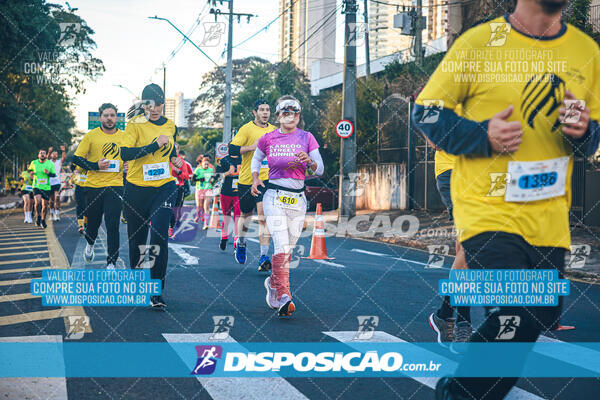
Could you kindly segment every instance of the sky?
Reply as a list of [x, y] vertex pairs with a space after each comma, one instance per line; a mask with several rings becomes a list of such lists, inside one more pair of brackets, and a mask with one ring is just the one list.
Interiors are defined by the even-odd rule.
[[[169, 56], [179, 46], [183, 38], [168, 22], [151, 19], [147, 17], [156, 16], [168, 19], [182, 31], [187, 34], [200, 17], [201, 22], [189, 37], [198, 45], [202, 44], [205, 34], [206, 23], [215, 23], [214, 15], [209, 13], [211, 7], [206, 0], [69, 0], [69, 6], [77, 8], [77, 12], [96, 33], [92, 36], [98, 46], [93, 55], [103, 60], [106, 71], [97, 82], [87, 82], [85, 94], [77, 96], [74, 110], [78, 130], [87, 131], [87, 112], [97, 110], [101, 103], [110, 102], [116, 105], [120, 112], [126, 112], [135, 97], [130, 91], [139, 97], [144, 86], [152, 82], [163, 85], [163, 74], [162, 65], [166, 60], [166, 97], [173, 97], [176, 92], [183, 92], [185, 98], [195, 98], [198, 94], [202, 75], [215, 65], [188, 42], [184, 44], [174, 57]], [[234, 20], [233, 42], [234, 46], [264, 27], [279, 15], [279, 0], [234, 0], [234, 12], [255, 14], [248, 24], [246, 17], [238, 23]], [[273, 62], [278, 62], [279, 19], [267, 29], [233, 50], [233, 59], [256, 55]], [[221, 65], [226, 62], [227, 25], [221, 24], [225, 32], [216, 46], [200, 46], [214, 61]], [[343, 18], [338, 11], [336, 23], [337, 29], [337, 48], [341, 50], [343, 39]], [[338, 62], [342, 62], [343, 51], [338, 51], [336, 57]], [[357, 55], [359, 64], [365, 53], [359, 50]], [[226, 12], [229, 5], [225, 2], [219, 9]], [[226, 16], [220, 16], [218, 21], [227, 22]], [[122, 85], [125, 89], [114, 85]]]
[[[74, 110], [78, 129], [87, 130], [87, 111], [95, 111], [102, 102], [112, 102], [124, 113], [134, 101], [134, 96], [127, 90], [113, 85], [122, 85], [138, 96], [146, 84], [154, 82], [162, 86], [163, 82], [162, 63], [168, 60], [171, 53], [180, 43], [183, 37], [165, 21], [151, 20], [150, 16], [165, 17], [186, 34], [195, 24], [199, 16], [202, 22], [189, 37], [198, 45], [204, 40], [204, 22], [214, 22], [214, 15], [208, 13], [211, 8], [205, 0], [69, 0], [70, 4], [96, 33], [92, 36], [98, 46], [93, 54], [104, 62], [106, 71], [98, 81], [86, 83], [86, 93], [77, 97]], [[185, 98], [196, 98], [201, 80], [201, 76], [215, 65], [190, 44], [186, 43], [176, 55], [166, 65], [166, 97], [172, 97], [177, 92], [183, 92]], [[234, 4], [234, 12], [255, 14], [249, 25], [244, 17], [239, 24], [234, 20], [233, 44], [237, 44], [266, 25], [279, 15], [278, 0], [236, 0]], [[240, 58], [255, 54], [271, 61], [277, 61], [278, 37], [279, 24], [277, 20], [269, 29], [234, 50], [233, 57]], [[226, 63], [226, 25], [225, 34], [216, 47], [200, 46], [218, 64]], [[225, 12], [229, 6], [225, 3], [219, 9]], [[226, 22], [226, 16], [220, 16], [219, 21]]]

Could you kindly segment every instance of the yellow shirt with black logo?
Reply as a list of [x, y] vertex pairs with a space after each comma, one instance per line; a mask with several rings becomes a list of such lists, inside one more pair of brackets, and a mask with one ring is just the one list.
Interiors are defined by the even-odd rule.
[[[157, 125], [149, 121], [144, 114], [142, 114], [131, 119], [127, 124], [122, 147], [141, 147], [154, 143], [161, 134], [169, 137], [169, 143], [151, 154], [129, 161], [129, 168], [127, 174], [127, 181], [137, 186], [154, 187], [158, 187], [175, 180], [170, 171], [170, 158], [174, 148], [174, 136], [176, 132], [176, 128], [174, 122], [168, 118], [163, 125]], [[148, 174], [144, 175], [144, 164], [147, 171], [161, 171], [169, 176], [162, 179], [151, 180]]]
[[[268, 122], [267, 127], [264, 128], [257, 125], [252, 121], [251, 121], [241, 127], [230, 143], [237, 146], [249, 146], [253, 144], [265, 134], [271, 132], [277, 128], [269, 123]], [[251, 161], [255, 151], [251, 151], [241, 155], [241, 164], [238, 183], [244, 185], [252, 185]], [[263, 161], [259, 174], [259, 178], [264, 181], [268, 179], [268, 163], [266, 157]]]
[[97, 162], [102, 158], [109, 160], [116, 160], [119, 164], [119, 172], [104, 172], [100, 170], [92, 170], [88, 171], [85, 186], [95, 188], [113, 186], [123, 186], [122, 172], [123, 170], [123, 162], [120, 155], [120, 149], [124, 136], [124, 132], [118, 129], [114, 134], [105, 134], [100, 127], [98, 127], [88, 132], [82, 139], [74, 155], [85, 158], [91, 162]]
[[[571, 25], [567, 25], [566, 30], [553, 38], [536, 39], [518, 32], [501, 17], [470, 29], [457, 39], [416, 100], [416, 104], [425, 105], [428, 100], [442, 100], [444, 108], [454, 110], [459, 103], [463, 108], [463, 117], [475, 121], [486, 121], [512, 104], [515, 110], [506, 121], [520, 121], [523, 132], [522, 142], [516, 152], [508, 155], [494, 153], [489, 157], [462, 155], [457, 157], [451, 180], [451, 192], [454, 205], [453, 215], [461, 242], [485, 231], [501, 231], [521, 235], [530, 245], [570, 248], [570, 235], [568, 214], [571, 201], [572, 147], [562, 133], [558, 118], [566, 90], [570, 90], [579, 99], [584, 100], [591, 111], [591, 119], [600, 121], [600, 52], [597, 44], [589, 37]], [[509, 161], [540, 161], [554, 159], [566, 156], [570, 157], [566, 173], [565, 195], [529, 202], [505, 202], [506, 182]]]

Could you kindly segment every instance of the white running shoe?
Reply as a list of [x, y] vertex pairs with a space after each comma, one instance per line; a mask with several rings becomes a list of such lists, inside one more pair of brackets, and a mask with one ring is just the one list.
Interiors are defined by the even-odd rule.
[[106, 269], [109, 270], [115, 270], [116, 268], [115, 269], [115, 264], [110, 263], [110, 264], [107, 265]]
[[55, 210], [55, 217], [56, 219], [54, 220], [59, 221], [60, 221], [60, 210]]
[[270, 276], [266, 278], [264, 282], [264, 286], [266, 290], [266, 302], [268, 306], [272, 309], [278, 308], [279, 307], [279, 303], [277, 299], [277, 293], [276, 289], [271, 287], [270, 284], [270, 280]]
[[84, 258], [87, 263], [91, 263], [93, 261], [94, 257], [94, 245], [90, 245], [89, 242], [86, 246], [84, 253]]

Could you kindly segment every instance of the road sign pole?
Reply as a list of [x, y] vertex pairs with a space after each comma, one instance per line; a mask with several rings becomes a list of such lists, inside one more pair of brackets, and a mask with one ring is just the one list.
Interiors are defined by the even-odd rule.
[[[345, 26], [345, 42], [343, 86], [343, 95], [342, 118], [351, 121], [352, 124], [356, 124], [356, 17], [357, 7], [356, 0], [344, 0]], [[341, 139], [340, 153], [339, 196], [339, 202], [338, 221], [341, 221], [343, 217], [353, 217], [356, 213], [356, 200], [354, 187], [355, 182], [350, 179], [355, 179], [356, 163], [356, 135], [352, 135], [346, 139]]]

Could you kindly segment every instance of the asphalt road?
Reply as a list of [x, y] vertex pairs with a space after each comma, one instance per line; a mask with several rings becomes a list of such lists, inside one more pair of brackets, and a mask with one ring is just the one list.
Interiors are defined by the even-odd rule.
[[[171, 241], [167, 280], [164, 296], [168, 306], [164, 313], [146, 307], [84, 307], [93, 329], [80, 340], [92, 342], [160, 342], [202, 337], [214, 331], [213, 316], [232, 316], [234, 321], [229, 337], [238, 342], [332, 342], [343, 339], [359, 328], [358, 316], [378, 316], [377, 337], [390, 337], [392, 341], [425, 342], [434, 341], [435, 337], [427, 322], [427, 316], [438, 307], [437, 281], [448, 276], [448, 269], [426, 268], [429, 255], [421, 251], [375, 242], [335, 237], [327, 239], [329, 255], [336, 259], [326, 262], [298, 259], [298, 267], [291, 270], [291, 287], [297, 309], [292, 319], [281, 319], [266, 306], [263, 282], [266, 275], [257, 271], [259, 246], [255, 238], [248, 242], [248, 262], [241, 266], [234, 261], [231, 243], [225, 252], [221, 251], [213, 231], [191, 230], [186, 241]], [[239, 381], [159, 378], [67, 378], [64, 384], [69, 399], [215, 399], [220, 398], [337, 399], [434, 399], [431, 383], [409, 378], [381, 379], [374, 378], [290, 379], [259, 380], [246, 378]], [[600, 299], [600, 286], [573, 282], [570, 297], [565, 300], [563, 323], [575, 325], [576, 330], [545, 333], [547, 337], [569, 342], [599, 341], [598, 319]], [[600, 379], [521, 379], [510, 398], [531, 399], [587, 399], [593, 393], [600, 393]], [[77, 234], [73, 211], [69, 211], [52, 227], [70, 265], [75, 268], [103, 268], [102, 239], [96, 243], [96, 264], [85, 265], [81, 256], [86, 242]], [[44, 335], [65, 336], [65, 325], [61, 318], [0, 325], [0, 337]], [[39, 299], [0, 301], [0, 317], [44, 309]], [[28, 284], [0, 286], [1, 296], [28, 292]], [[127, 261], [126, 225], [121, 224], [121, 259]], [[5, 219], [5, 235], [21, 226], [19, 218]], [[459, 361], [457, 356], [440, 347], [438, 353], [452, 361]], [[38, 398], [65, 398], [58, 389], [47, 395], [39, 393]], [[19, 255], [3, 256], [3, 244], [0, 237], [0, 260], [19, 260]], [[483, 310], [475, 309], [472, 314], [475, 326], [483, 319]], [[307, 256], [310, 246], [310, 236], [299, 240]], [[20, 279], [22, 274], [1, 274], [0, 279]], [[0, 393], [11, 383], [0, 379]], [[41, 265], [44, 261], [35, 261], [18, 268]], [[39, 271], [28, 271], [28, 278], [39, 276]], [[0, 265], [0, 269], [14, 268], [9, 265]], [[445, 262], [446, 268], [452, 263], [449, 257]], [[37, 258], [44, 258], [43, 247]]]

